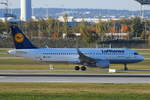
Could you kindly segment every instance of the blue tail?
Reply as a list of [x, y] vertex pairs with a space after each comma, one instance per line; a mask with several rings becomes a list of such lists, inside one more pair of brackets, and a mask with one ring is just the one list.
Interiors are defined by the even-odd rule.
[[18, 26], [12, 25], [11, 28], [11, 34], [12, 32], [14, 42], [16, 49], [34, 49], [38, 47], [35, 47], [23, 33], [19, 28]]

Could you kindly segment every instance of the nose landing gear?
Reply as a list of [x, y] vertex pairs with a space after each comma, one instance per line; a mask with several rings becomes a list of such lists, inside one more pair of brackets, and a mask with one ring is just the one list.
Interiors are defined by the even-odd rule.
[[124, 64], [124, 71], [128, 71], [128, 69], [127, 64]]

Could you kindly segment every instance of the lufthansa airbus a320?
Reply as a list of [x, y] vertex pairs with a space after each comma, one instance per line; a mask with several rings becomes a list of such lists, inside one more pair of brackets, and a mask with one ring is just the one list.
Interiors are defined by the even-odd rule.
[[144, 60], [144, 57], [139, 54], [135, 51], [130, 49], [126, 49], [108, 48], [39, 48], [33, 45], [17, 25], [12, 25], [11, 27], [11, 31], [16, 49], [12, 50], [9, 50], [8, 53], [14, 55], [21, 57], [25, 57], [24, 58], [36, 60], [51, 63], [65, 63], [76, 64], [75, 68], [73, 69], [77, 70], [81, 70], [84, 71], [89, 67], [108, 68], [110, 64], [122, 64], [124, 65], [124, 69], [125, 71], [128, 70], [127, 65], [127, 64], [136, 63], [140, 62]]

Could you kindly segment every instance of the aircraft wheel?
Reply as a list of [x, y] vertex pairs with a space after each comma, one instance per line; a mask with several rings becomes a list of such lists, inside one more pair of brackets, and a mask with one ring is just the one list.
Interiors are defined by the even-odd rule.
[[86, 71], [87, 68], [84, 66], [82, 66], [81, 69], [82, 71]]
[[75, 66], [74, 70], [75, 69], [77, 71], [81, 70], [80, 69], [80, 67], [79, 66]]

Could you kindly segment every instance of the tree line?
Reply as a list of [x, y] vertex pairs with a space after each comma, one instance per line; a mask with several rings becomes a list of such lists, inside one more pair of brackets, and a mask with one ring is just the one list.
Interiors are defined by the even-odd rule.
[[[100, 19], [98, 23], [89, 23], [84, 21], [84, 19], [79, 23], [74, 24], [76, 25], [71, 26], [68, 24], [67, 15], [64, 15], [64, 22], [60, 22], [59, 20], [49, 17], [48, 19], [30, 20], [30, 21], [19, 24], [19, 25], [28, 36], [29, 37], [31, 38], [36, 37], [41, 38], [43, 37], [57, 39], [62, 37], [63, 33], [66, 33], [69, 38], [77, 38], [71, 33], [81, 33], [81, 35], [80, 39], [81, 39], [86, 42], [91, 43], [98, 41], [110, 40], [114, 38], [111, 36], [107, 36], [106, 33], [125, 33], [129, 34], [123, 39], [131, 39], [129, 40], [136, 39], [143, 39], [150, 40], [150, 20], [146, 19], [142, 19], [138, 17], [133, 18], [129, 19], [112, 20], [106, 21], [101, 21]], [[8, 22], [4, 22], [0, 21], [0, 34], [4, 34], [6, 31], [8, 34], [10, 25]]]

